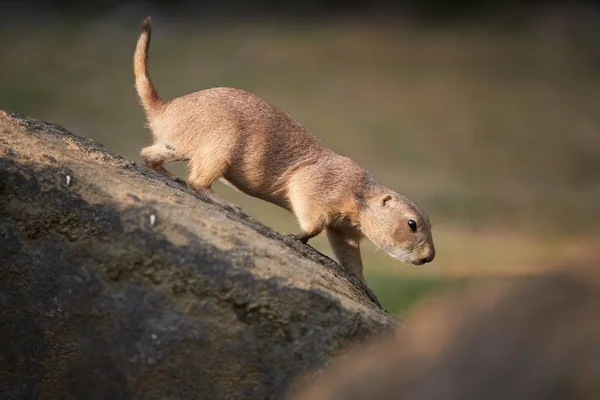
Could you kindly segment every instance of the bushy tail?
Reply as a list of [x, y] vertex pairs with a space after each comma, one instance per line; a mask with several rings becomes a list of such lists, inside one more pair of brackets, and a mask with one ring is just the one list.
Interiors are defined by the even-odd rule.
[[142, 105], [148, 116], [165, 102], [158, 96], [155, 88], [150, 79], [147, 68], [147, 64], [148, 50], [151, 38], [151, 20], [148, 16], [144, 21], [142, 31], [139, 36], [133, 58], [135, 81], [135, 86]]

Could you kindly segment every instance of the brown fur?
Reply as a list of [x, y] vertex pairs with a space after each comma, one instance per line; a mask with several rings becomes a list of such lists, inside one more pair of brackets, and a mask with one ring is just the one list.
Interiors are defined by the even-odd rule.
[[[294, 118], [258, 97], [242, 90], [222, 87], [202, 90], [168, 101], [160, 99], [147, 73], [147, 57], [151, 34], [150, 18], [146, 18], [133, 56], [136, 87], [154, 138], [154, 144], [142, 150], [141, 155], [147, 165], [173, 179], [177, 179], [163, 167], [164, 163], [172, 161], [188, 161], [188, 186], [231, 209], [241, 212], [239, 208], [218, 197], [210, 187], [219, 178], [244, 193], [273, 203], [295, 214], [303, 232], [295, 237], [305, 243], [311, 238], [326, 230], [331, 246], [340, 264], [364, 281], [359, 245], [360, 240], [365, 236], [396, 258], [417, 264], [431, 261], [435, 254], [429, 219], [422, 210], [406, 198], [385, 187], [372, 175], [348, 158], [335, 154], [311, 134]], [[414, 233], [407, 224], [408, 219], [415, 220], [418, 228]]]

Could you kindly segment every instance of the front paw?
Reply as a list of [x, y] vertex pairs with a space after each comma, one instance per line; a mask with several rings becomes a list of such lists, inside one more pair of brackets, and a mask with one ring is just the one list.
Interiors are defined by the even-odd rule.
[[285, 236], [287, 236], [292, 238], [297, 241], [302, 242], [300, 243], [307, 244], [308, 242], [308, 238], [304, 237], [306, 236], [302, 234], [284, 233], [282, 234]]
[[363, 285], [365, 292], [370, 300], [381, 309], [384, 309], [380, 302], [379, 301], [376, 296], [372, 289], [366, 284], [363, 284]]

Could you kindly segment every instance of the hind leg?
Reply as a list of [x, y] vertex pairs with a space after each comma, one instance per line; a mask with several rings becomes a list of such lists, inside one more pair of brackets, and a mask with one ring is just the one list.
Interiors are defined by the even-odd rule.
[[324, 219], [317, 217], [306, 217], [302, 218], [298, 218], [301, 229], [301, 233], [293, 235], [294, 238], [304, 244], [307, 244], [309, 240], [318, 235], [322, 232], [325, 226]]
[[188, 175], [188, 186], [194, 190], [194, 191], [207, 197], [214, 203], [221, 205], [223, 207], [240, 215], [247, 216], [240, 207], [224, 199], [216, 194], [211, 187], [213, 183], [224, 175], [227, 169], [228, 165], [226, 161], [222, 161], [210, 160], [213, 162], [210, 165], [196, 159], [190, 162], [190, 171]]
[[141, 156], [147, 166], [155, 170], [168, 178], [180, 183], [185, 183], [184, 181], [167, 170], [164, 166], [164, 162], [179, 161], [183, 161], [183, 158], [177, 155], [174, 150], [169, 148], [163, 143], [157, 143], [153, 145], [143, 148], [140, 153]]

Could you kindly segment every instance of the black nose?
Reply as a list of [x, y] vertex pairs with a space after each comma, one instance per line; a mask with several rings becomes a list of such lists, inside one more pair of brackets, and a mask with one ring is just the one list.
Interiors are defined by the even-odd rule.
[[431, 255], [427, 257], [423, 258], [420, 260], [421, 264], [424, 264], [432, 261], [434, 257], [433, 253], [432, 255]]

